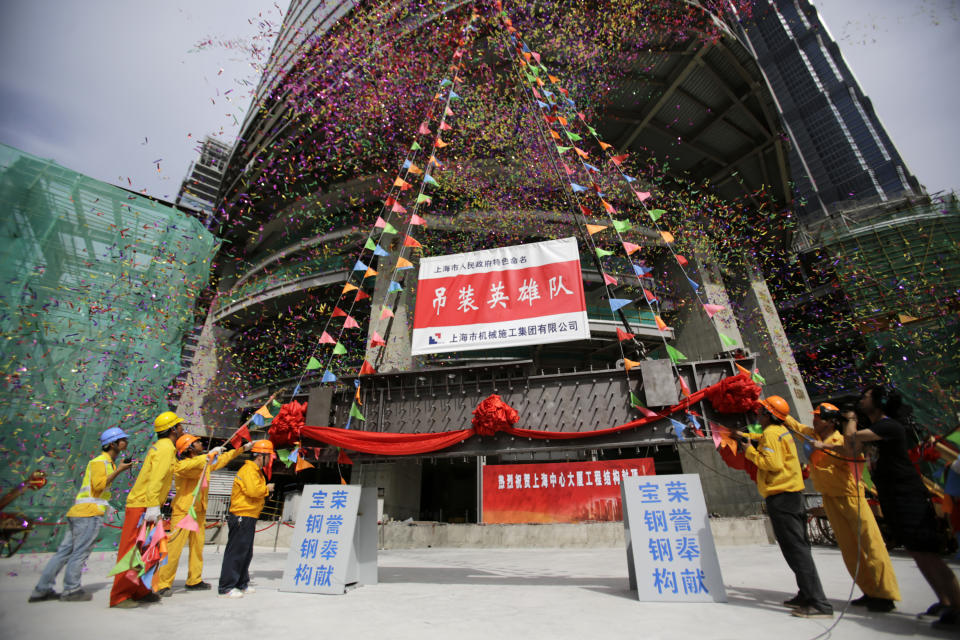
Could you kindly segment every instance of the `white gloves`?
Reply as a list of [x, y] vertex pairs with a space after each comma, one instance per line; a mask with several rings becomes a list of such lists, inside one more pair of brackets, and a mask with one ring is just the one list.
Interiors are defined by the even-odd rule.
[[217, 455], [217, 456], [222, 454], [225, 450], [223, 446], [216, 446], [218, 447], [214, 447], [208, 452], [211, 454]]
[[147, 507], [144, 517], [147, 523], [153, 523], [160, 519], [160, 507], [158, 506]]
[[244, 452], [249, 452], [252, 448], [254, 443], [255, 442], [251, 441], [246, 443], [242, 446]]

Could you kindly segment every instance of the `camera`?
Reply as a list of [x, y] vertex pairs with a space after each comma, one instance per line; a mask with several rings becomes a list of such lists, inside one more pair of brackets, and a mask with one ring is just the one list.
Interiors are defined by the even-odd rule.
[[126, 457], [123, 459], [123, 463], [126, 464], [130, 464], [134, 460], [130, 457]]

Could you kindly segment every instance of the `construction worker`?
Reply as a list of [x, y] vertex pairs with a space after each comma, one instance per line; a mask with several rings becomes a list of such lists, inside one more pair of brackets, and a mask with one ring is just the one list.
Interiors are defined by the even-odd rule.
[[[808, 618], [833, 617], [833, 608], [826, 598], [813, 560], [806, 528], [806, 516], [802, 494], [804, 484], [794, 439], [783, 423], [789, 412], [789, 404], [779, 395], [759, 401], [758, 420], [763, 429], [762, 434], [739, 434], [749, 440], [744, 456], [758, 467], [757, 481], [758, 489], [765, 500], [768, 515], [783, 556], [796, 577], [799, 593], [783, 603], [794, 608], [791, 615]], [[758, 440], [756, 449], [750, 440]]]
[[[106, 512], [112, 509], [108, 501], [111, 496], [109, 488], [118, 475], [132, 467], [132, 462], [125, 461], [115, 464], [116, 458], [127, 448], [128, 436], [120, 427], [112, 427], [100, 434], [101, 453], [87, 464], [79, 491], [76, 496], [74, 505], [65, 513], [69, 529], [54, 555], [48, 562], [38, 582], [29, 598], [29, 602], [36, 602], [58, 598], [63, 601], [91, 601], [92, 595], [81, 588], [81, 576], [84, 564], [89, 556], [96, 541]], [[55, 593], [54, 586], [57, 575], [65, 565], [62, 596]]]
[[253, 443], [251, 449], [254, 455], [254, 460], [245, 462], [235, 477], [231, 497], [230, 514], [228, 518], [228, 540], [224, 553], [218, 589], [220, 597], [240, 598], [255, 591], [249, 584], [249, 566], [252, 559], [255, 527], [266, 498], [274, 490], [274, 484], [265, 482], [264, 471], [272, 462], [274, 455], [274, 448], [270, 440], [260, 440]]
[[[154, 427], [157, 440], [149, 449], [136, 480], [127, 497], [125, 515], [118, 550], [118, 561], [135, 546], [141, 522], [154, 523], [160, 519], [160, 510], [170, 490], [176, 458], [175, 442], [183, 433], [182, 419], [172, 411], [162, 412], [155, 420]], [[141, 603], [159, 602], [160, 598], [152, 590], [145, 587], [140, 580], [128, 577], [129, 572], [116, 574], [110, 596], [110, 607], [129, 608], [137, 607]]]
[[[177, 441], [176, 449], [180, 459], [174, 464], [174, 479], [176, 491], [172, 504], [171, 529], [172, 533], [168, 545], [167, 563], [158, 570], [156, 585], [157, 594], [164, 597], [172, 595], [171, 587], [177, 571], [179, 559], [184, 546], [189, 541], [190, 548], [189, 567], [185, 588], [189, 591], [210, 590], [212, 585], [202, 581], [203, 551], [205, 540], [205, 520], [210, 473], [226, 466], [243, 451], [248, 451], [253, 445], [248, 443], [241, 448], [224, 452], [224, 447], [214, 447], [204, 456], [199, 436], [184, 433]], [[193, 507], [198, 530], [176, 529], [177, 525]]]
[[867, 607], [870, 611], [889, 612], [894, 608], [894, 601], [900, 600], [900, 592], [889, 554], [873, 513], [865, 497], [861, 466], [851, 461], [854, 457], [853, 448], [846, 444], [840, 429], [845, 421], [838, 407], [829, 403], [822, 403], [814, 411], [813, 427], [801, 424], [788, 414], [783, 422], [789, 429], [813, 440], [815, 450], [810, 457], [810, 473], [814, 488], [823, 496], [823, 505], [834, 533], [848, 571], [865, 595], [854, 600], [850, 604]]

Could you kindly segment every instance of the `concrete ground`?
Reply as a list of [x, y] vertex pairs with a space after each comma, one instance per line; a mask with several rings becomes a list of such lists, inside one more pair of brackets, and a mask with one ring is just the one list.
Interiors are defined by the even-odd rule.
[[[628, 590], [624, 549], [412, 549], [380, 551], [380, 584], [355, 589], [340, 597], [278, 592], [285, 553], [259, 547], [255, 552], [251, 572], [258, 593], [233, 601], [218, 598], [215, 591], [187, 593], [182, 589], [186, 566], [181, 565], [173, 596], [158, 604], [131, 610], [110, 610], [107, 606], [109, 583], [105, 577], [115, 559], [104, 551], [92, 554], [83, 585], [95, 594], [92, 602], [62, 603], [56, 601], [28, 604], [26, 600], [49, 554], [26, 554], [0, 560], [0, 638], [98, 640], [115, 633], [134, 638], [215, 637], [237, 634], [251, 638], [308, 637], [417, 639], [602, 638], [781, 640], [813, 638], [825, 630], [831, 621], [792, 618], [779, 603], [795, 593], [793, 578], [775, 545], [718, 547], [729, 602], [725, 604], [641, 603]], [[935, 599], [909, 557], [898, 555], [893, 560], [904, 599], [893, 614], [877, 614], [851, 607], [829, 638], [951, 637], [914, 617]], [[836, 548], [815, 548], [815, 558], [827, 595], [840, 611], [852, 584]], [[208, 546], [204, 579], [215, 584], [223, 555]]]

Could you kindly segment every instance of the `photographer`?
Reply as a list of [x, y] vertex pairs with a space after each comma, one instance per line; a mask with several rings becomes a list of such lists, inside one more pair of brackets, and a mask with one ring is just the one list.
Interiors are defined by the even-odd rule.
[[861, 598], [851, 601], [853, 605], [867, 607], [869, 611], [888, 612], [894, 609], [894, 601], [900, 600], [900, 593], [889, 555], [875, 518], [865, 496], [862, 481], [862, 465], [854, 460], [853, 450], [839, 431], [845, 421], [839, 409], [833, 404], [823, 403], [814, 410], [813, 428], [800, 423], [791, 416], [786, 416], [784, 422], [789, 429], [813, 441], [814, 451], [810, 456], [809, 466], [814, 487], [823, 496], [823, 506], [835, 535], [848, 571], [865, 594]]
[[[93, 596], [81, 588], [81, 577], [84, 564], [89, 556], [99, 534], [103, 518], [110, 506], [108, 501], [111, 496], [109, 487], [118, 475], [132, 467], [132, 461], [125, 459], [115, 466], [115, 459], [127, 448], [128, 436], [120, 427], [112, 427], [103, 432], [100, 437], [102, 452], [87, 464], [80, 489], [76, 496], [74, 504], [66, 514], [69, 529], [57, 551], [47, 564], [28, 601], [32, 603], [57, 598], [63, 601], [89, 601]], [[53, 590], [57, 574], [66, 565], [63, 593], [59, 595]]]
[[856, 413], [845, 412], [844, 438], [855, 446], [855, 452], [859, 451], [864, 443], [873, 443], [877, 450], [876, 461], [871, 474], [876, 487], [884, 519], [889, 525], [897, 542], [907, 549], [939, 600], [927, 610], [926, 615], [940, 615], [933, 627], [951, 630], [960, 630], [960, 584], [952, 571], [939, 555], [936, 514], [928, 491], [908, 455], [907, 429], [896, 419], [903, 407], [902, 399], [897, 391], [884, 384], [867, 388], [860, 397], [857, 408], [869, 421], [869, 428], [858, 430]]
[[[740, 436], [748, 439], [745, 452], [745, 458], [758, 467], [757, 482], [758, 490], [765, 499], [768, 514], [781, 552], [796, 577], [799, 593], [793, 598], [783, 603], [796, 609], [791, 614], [798, 617], [828, 618], [833, 616], [833, 608], [826, 598], [813, 560], [806, 528], [806, 517], [802, 494], [804, 484], [794, 439], [783, 423], [789, 412], [789, 405], [781, 396], [772, 396], [759, 402], [758, 420], [763, 429], [762, 435], [757, 436], [740, 432]], [[759, 440], [756, 449], [748, 440]]]

